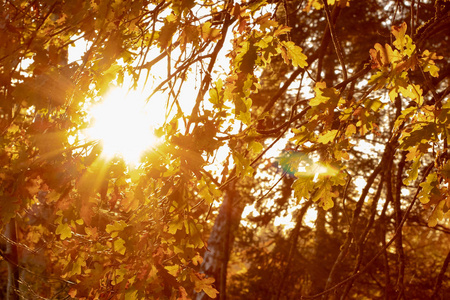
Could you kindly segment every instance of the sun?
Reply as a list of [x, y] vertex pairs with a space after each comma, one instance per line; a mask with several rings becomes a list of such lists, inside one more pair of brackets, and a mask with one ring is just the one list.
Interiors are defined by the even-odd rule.
[[134, 90], [130, 91], [120, 88], [115, 88], [108, 93], [101, 102], [95, 104], [92, 108], [88, 110], [88, 116], [91, 124], [86, 132], [89, 139], [99, 141], [102, 145], [102, 154], [105, 158], [110, 159], [114, 157], [119, 157], [123, 158], [125, 162], [131, 165], [139, 165], [142, 154], [156, 144], [158, 140], [154, 133], [155, 128], [161, 120], [161, 115], [164, 116], [164, 111], [153, 106], [148, 103], [143, 95]]

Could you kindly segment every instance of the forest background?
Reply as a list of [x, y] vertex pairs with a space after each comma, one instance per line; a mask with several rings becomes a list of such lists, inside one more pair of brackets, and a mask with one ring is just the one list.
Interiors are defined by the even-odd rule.
[[[1, 0], [0, 22], [0, 299], [362, 299], [449, 299], [450, 291], [447, 268], [450, 261], [449, 193], [450, 169], [448, 146], [449, 116], [450, 0], [416, 0], [406, 1], [286, 0], [212, 1], [208, 0], [136, 1], [104, 0], [80, 1], [41, 0], [37, 1]], [[89, 117], [90, 105], [104, 101], [117, 88], [137, 90], [149, 105], [158, 104], [157, 114], [165, 118], [151, 130], [158, 142], [143, 151], [139, 163], [130, 164], [123, 149], [114, 157], [106, 156], [106, 139], [101, 135], [92, 140], [86, 133], [94, 123]], [[133, 101], [125, 96], [119, 99], [123, 112], [113, 116], [118, 144], [132, 143], [125, 136], [148, 139], [138, 126], [119, 135], [121, 129], [133, 122], [125, 113]], [[79, 57], [70, 58], [81, 42], [84, 46]]]

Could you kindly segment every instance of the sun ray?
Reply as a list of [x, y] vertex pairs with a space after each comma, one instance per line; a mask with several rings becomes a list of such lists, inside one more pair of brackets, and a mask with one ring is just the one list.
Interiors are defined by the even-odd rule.
[[150, 107], [150, 103], [146, 103], [145, 98], [135, 91], [127, 91], [123, 89], [117, 88], [112, 90], [106, 95], [102, 101], [94, 105], [88, 112], [91, 125], [85, 132], [89, 139], [98, 140], [101, 144], [103, 149], [101, 154], [106, 158], [121, 157], [130, 165], [138, 165], [144, 152], [154, 146], [157, 142], [157, 138], [154, 134], [154, 129], [161, 121], [161, 115], [165, 115], [161, 108]]

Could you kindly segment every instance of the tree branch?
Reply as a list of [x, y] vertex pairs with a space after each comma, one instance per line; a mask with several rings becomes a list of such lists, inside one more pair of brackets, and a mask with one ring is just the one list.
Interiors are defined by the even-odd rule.
[[431, 295], [430, 299], [436, 299], [438, 295], [438, 293], [442, 285], [443, 280], [447, 269], [450, 262], [450, 251], [449, 251], [443, 264], [439, 274], [436, 280], [432, 295]]
[[[409, 214], [417, 199], [419, 192], [421, 191], [422, 187], [419, 185], [412, 201], [405, 213], [399, 227], [397, 227], [395, 232], [393, 236], [386, 245], [386, 246], [381, 249], [357, 274], [352, 275], [333, 286], [320, 293], [314, 295], [308, 296], [302, 296], [301, 299], [314, 299], [320, 297], [329, 293], [343, 285], [347, 282], [360, 275], [367, 271], [380, 255], [382, 255], [387, 248], [395, 241], [399, 234]], [[424, 182], [429, 173], [433, 167], [435, 163], [431, 163], [425, 172], [422, 179], [420, 183]]]
[[337, 56], [342, 68], [343, 75], [344, 81], [347, 80], [347, 72], [344, 59], [343, 52], [340, 45], [338, 38], [335, 31], [334, 24], [332, 24], [332, 22], [331, 18], [328, 4], [326, 0], [323, 1], [324, 4], [326, 17], [330, 31], [331, 36], [336, 53]]

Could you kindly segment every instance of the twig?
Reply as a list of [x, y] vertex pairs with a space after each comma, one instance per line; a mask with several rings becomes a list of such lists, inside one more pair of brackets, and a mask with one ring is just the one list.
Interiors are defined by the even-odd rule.
[[305, 108], [304, 110], [299, 113], [295, 115], [294, 116], [295, 108], [302, 103], [307, 103], [310, 99], [307, 100], [302, 100], [297, 102], [292, 106], [291, 115], [288, 121], [287, 121], [280, 125], [275, 128], [267, 130], [258, 130], [256, 131], [260, 134], [265, 134], [263, 135], [273, 134], [278, 132], [295, 121], [303, 117], [307, 112], [310, 108], [310, 107]]
[[[200, 107], [200, 104], [206, 92], [209, 87], [211, 80], [211, 75], [219, 53], [222, 48], [225, 41], [229, 26], [234, 22], [229, 13], [226, 13], [221, 32], [221, 39], [217, 43], [215, 47], [211, 56], [211, 59], [209, 63], [207, 71], [203, 80], [201, 86], [197, 95], [196, 101], [192, 110], [191, 116], [186, 127], [186, 133], [188, 133], [190, 129], [190, 126], [197, 117], [198, 112]], [[226, 9], [229, 9], [230, 2], [226, 0]]]
[[326, 17], [330, 29], [330, 33], [338, 59], [341, 65], [344, 79], [344, 81], [347, 80], [347, 72], [344, 59], [343, 52], [340, 45], [338, 38], [336, 34], [334, 26], [332, 23], [328, 4], [326, 0], [323, 1], [324, 4]]
[[[347, 282], [360, 275], [367, 271], [380, 255], [382, 255], [387, 248], [393, 243], [399, 234], [409, 214], [417, 199], [418, 195], [422, 188], [420, 184], [412, 201], [405, 213], [400, 224], [397, 228], [393, 236], [389, 241], [368, 263], [357, 273], [350, 276], [344, 280], [331, 287], [320, 293], [310, 296], [302, 296], [301, 299], [313, 299], [327, 294], [336, 289]], [[435, 163], [432, 163], [427, 169], [422, 178], [421, 183], [424, 182], [427, 176], [431, 170]]]
[[355, 74], [349, 78], [348, 78], [345, 80], [334, 86], [334, 88], [339, 89], [343, 88], [344, 87], [349, 83], [357, 79], [358, 78], [363, 76], [370, 72], [371, 68], [370, 64], [366, 63], [365, 62], [363, 69], [359, 71]]

